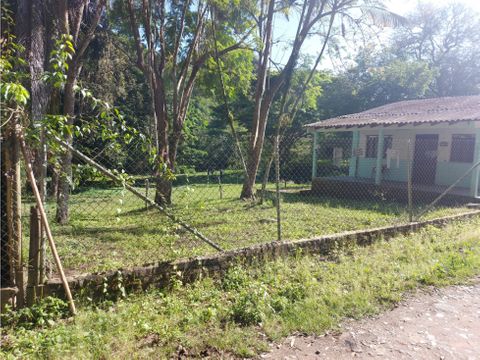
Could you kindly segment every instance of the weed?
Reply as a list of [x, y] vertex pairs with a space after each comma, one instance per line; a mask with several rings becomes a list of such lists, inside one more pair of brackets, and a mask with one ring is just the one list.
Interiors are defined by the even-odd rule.
[[[312, 255], [296, 256], [255, 265], [239, 265], [229, 270], [223, 280], [205, 278], [193, 284], [183, 285], [177, 278], [168, 291], [152, 290], [143, 294], [134, 294], [102, 308], [87, 306], [79, 307], [79, 313], [73, 322], [57, 320], [46, 328], [28, 316], [28, 326], [19, 327], [13, 314], [2, 323], [2, 346], [0, 357], [11, 358], [28, 358], [33, 357], [59, 359], [68, 358], [172, 358], [181, 347], [192, 357], [201, 357], [207, 350], [244, 357], [254, 356], [268, 347], [268, 341], [296, 332], [320, 334], [337, 326], [345, 317], [358, 318], [387, 309], [400, 300], [405, 292], [425, 284], [438, 286], [462, 282], [480, 272], [480, 218], [449, 225], [441, 229], [428, 227], [414, 234], [398, 236], [386, 242], [377, 242], [368, 247], [336, 248], [335, 253], [339, 261], [329, 262]], [[38, 317], [48, 324], [45, 314]]]
[[60, 299], [53, 297], [48, 297], [30, 307], [23, 308], [17, 311], [13, 311], [9, 309], [3, 314], [1, 316], [1, 320], [2, 326], [14, 328], [33, 329], [31, 328], [46, 326], [50, 326], [54, 325], [56, 320], [66, 317], [69, 312], [67, 303]]

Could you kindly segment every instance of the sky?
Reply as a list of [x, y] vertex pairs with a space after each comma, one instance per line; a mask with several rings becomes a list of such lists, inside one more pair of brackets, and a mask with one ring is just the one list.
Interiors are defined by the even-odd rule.
[[[284, 50], [295, 35], [296, 27], [282, 17], [275, 19], [275, 32], [274, 36], [275, 44], [272, 55], [272, 60], [278, 64], [285, 64], [289, 55], [289, 51]], [[389, 10], [400, 15], [405, 15], [414, 10], [419, 0], [386, 0], [386, 5]], [[319, 40], [314, 38], [308, 38], [305, 42], [302, 48], [302, 53], [316, 57], [321, 48], [321, 44]], [[443, 5], [451, 3], [462, 3], [470, 7], [480, 13], [480, 0], [426, 0], [429, 2], [438, 5]], [[333, 69], [344, 63], [342, 59], [330, 59], [326, 55], [321, 65], [322, 68]], [[386, 36], [392, 31], [388, 29], [382, 30]]]
[[[413, 9], [418, 1], [416, 0], [390, 0], [387, 5], [390, 10], [399, 14], [404, 15]], [[480, 0], [436, 0], [431, 2], [436, 4], [441, 5], [452, 3], [463, 3], [467, 5], [480, 13]]]

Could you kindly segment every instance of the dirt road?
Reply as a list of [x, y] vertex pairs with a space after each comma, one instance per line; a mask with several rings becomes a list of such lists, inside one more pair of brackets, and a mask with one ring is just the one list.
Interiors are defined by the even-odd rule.
[[329, 334], [319, 337], [291, 336], [281, 344], [272, 344], [272, 352], [261, 355], [263, 359], [368, 359], [375, 358], [394, 359], [480, 359], [480, 277], [475, 279], [472, 285], [451, 287], [420, 292], [410, 297], [396, 308], [377, 317], [356, 321], [348, 321], [344, 323], [340, 334]]

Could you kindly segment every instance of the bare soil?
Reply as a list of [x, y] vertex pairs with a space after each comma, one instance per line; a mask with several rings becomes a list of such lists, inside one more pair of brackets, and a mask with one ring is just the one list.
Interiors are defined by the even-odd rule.
[[259, 356], [264, 359], [283, 359], [287, 360], [300, 359], [369, 359], [373, 358], [394, 359], [480, 359], [480, 277], [476, 277], [470, 285], [453, 286], [441, 289], [429, 289], [420, 291], [410, 296], [393, 310], [373, 318], [369, 318], [358, 321], [348, 320], [342, 326], [340, 332], [327, 334], [320, 336], [308, 336], [296, 335], [288, 337], [280, 344], [271, 344], [272, 351]]

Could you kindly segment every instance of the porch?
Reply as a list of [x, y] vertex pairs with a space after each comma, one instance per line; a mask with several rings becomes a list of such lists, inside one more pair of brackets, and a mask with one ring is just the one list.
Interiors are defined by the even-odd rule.
[[[380, 184], [375, 184], [375, 179], [357, 178], [346, 176], [331, 176], [329, 177], [317, 177], [312, 179], [311, 191], [318, 195], [332, 196], [343, 198], [367, 199], [378, 198], [379, 200], [394, 201], [404, 203], [408, 203], [408, 189], [407, 182], [383, 180]], [[440, 185], [412, 184], [412, 199], [414, 203], [418, 204], [430, 202], [434, 200], [448, 188], [448, 186]], [[441, 204], [455, 204], [471, 202], [480, 203], [480, 198], [472, 196], [470, 188], [464, 187], [454, 187], [441, 200]]]
[[381, 196], [402, 200], [407, 198], [407, 182], [413, 183], [414, 200], [427, 201], [436, 197], [455, 183], [455, 188], [450, 189], [444, 201], [452, 200], [471, 201], [480, 197], [480, 96], [465, 96], [461, 97], [438, 98], [402, 101], [385, 105], [359, 113], [340, 116], [306, 125], [306, 127], [313, 135], [312, 190], [318, 193], [328, 193], [332, 195], [358, 197], [362, 194], [370, 196], [374, 193]]

